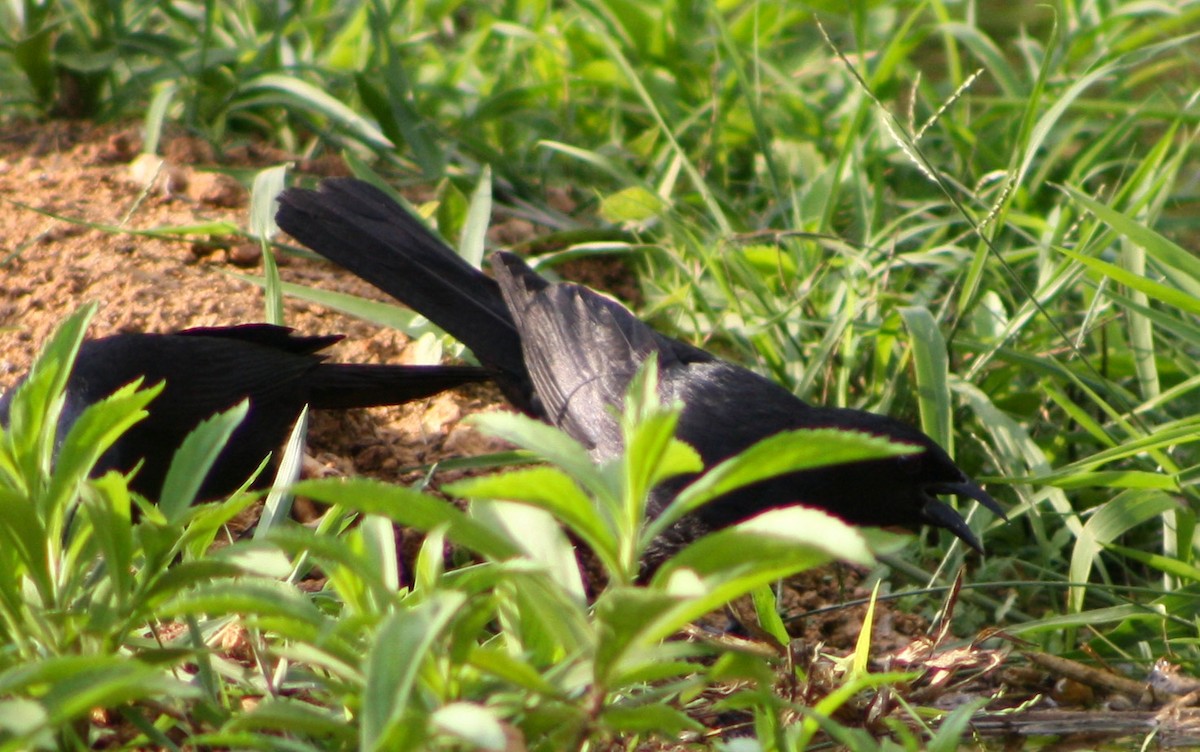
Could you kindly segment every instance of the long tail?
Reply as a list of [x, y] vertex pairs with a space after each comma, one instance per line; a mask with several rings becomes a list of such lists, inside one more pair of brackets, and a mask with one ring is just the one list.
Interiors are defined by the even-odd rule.
[[490, 380], [493, 374], [487, 369], [468, 366], [408, 366], [361, 364], [331, 364], [323, 363], [318, 365], [306, 379], [311, 407], [322, 409], [341, 409], [400, 404], [436, 394], [442, 391], [460, 386]]
[[529, 410], [531, 390], [521, 351], [520, 339], [496, 283], [460, 257], [421, 222], [376, 187], [354, 178], [326, 179], [317, 191], [293, 188], [280, 195], [277, 225], [315, 252], [354, 273], [429, 319], [470, 348], [481, 363], [496, 370], [501, 387], [518, 406]]

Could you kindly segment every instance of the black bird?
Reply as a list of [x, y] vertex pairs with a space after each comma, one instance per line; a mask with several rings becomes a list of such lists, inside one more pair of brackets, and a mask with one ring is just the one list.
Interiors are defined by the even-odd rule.
[[[200, 422], [249, 398], [248, 412], [202, 483], [199, 499], [224, 497], [242, 485], [269, 453], [277, 451], [306, 403], [316, 409], [336, 409], [401, 404], [461, 385], [490, 379], [487, 370], [468, 366], [406, 366], [326, 363], [319, 352], [343, 338], [339, 335], [303, 336], [288, 328], [266, 324], [189, 329], [167, 334], [121, 334], [83, 342], [67, 383], [65, 404], [56, 430], [60, 442], [85, 408], [141, 377], [146, 387], [165, 381], [164, 388], [147, 407], [148, 416], [129, 428], [103, 456], [92, 473], [97, 476], [111, 469], [127, 472], [145, 461], [129, 487], [148, 498], [157, 499], [175, 450]], [[7, 425], [13, 388], [0, 397], [0, 425]], [[255, 485], [267, 485], [273, 476], [268, 468]]]
[[[665, 402], [677, 399], [684, 405], [676, 436], [697, 450], [707, 468], [780, 431], [801, 428], [836, 428], [865, 432], [922, 448], [919, 454], [844, 464], [784, 475], [725, 495], [696, 510], [685, 538], [732, 524], [772, 508], [798, 503], [817, 506], [853, 524], [910, 527], [928, 524], [947, 529], [979, 552], [983, 548], [959, 513], [938, 499], [938, 494], [972, 497], [1003, 518], [1002, 508], [955, 465], [946, 453], [923, 432], [890, 418], [858, 410], [811, 406], [767, 378], [651, 329], [619, 304], [576, 284], [551, 284], [510, 253], [493, 255], [494, 280], [472, 267], [377, 187], [354, 179], [324, 180], [320, 192], [293, 188], [282, 193], [276, 223], [297, 240], [403, 302], [470, 347], [482, 363], [496, 371], [496, 379], [515, 406], [550, 421], [590, 448], [598, 459], [610, 458], [621, 450], [621, 437], [610, 408], [620, 404], [632, 375], [651, 353], [659, 358], [659, 391]], [[662, 508], [689, 479], [682, 478], [660, 485], [651, 501], [651, 513]]]

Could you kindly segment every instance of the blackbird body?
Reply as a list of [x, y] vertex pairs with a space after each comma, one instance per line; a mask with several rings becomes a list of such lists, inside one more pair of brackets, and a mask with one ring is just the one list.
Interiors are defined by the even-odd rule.
[[[319, 352], [341, 339], [341, 335], [302, 336], [285, 327], [262, 324], [247, 325], [189, 329], [167, 334], [121, 334], [82, 342], [66, 387], [65, 402], [57, 428], [59, 442], [86, 408], [141, 377], [146, 387], [165, 381], [162, 391], [147, 407], [148, 416], [126, 431], [95, 465], [94, 476], [112, 470], [127, 472], [144, 461], [129, 487], [148, 498], [157, 499], [175, 450], [200, 422], [248, 398], [248, 411], [201, 486], [200, 499], [225, 497], [243, 484], [268, 454], [278, 450], [306, 404], [318, 410], [400, 404], [464, 384], [487, 380], [490, 375], [482, 369], [468, 366], [400, 366], [327, 363]], [[12, 389], [0, 397], [0, 424], [7, 425]], [[268, 469], [255, 485], [268, 484], [272, 476]]]
[[[913, 527], [928, 524], [947, 529], [978, 551], [983, 548], [960, 514], [937, 498], [939, 494], [972, 497], [1002, 517], [1001, 507], [957, 467], [943, 449], [922, 432], [894, 419], [859, 410], [811, 406], [771, 380], [650, 328], [621, 305], [580, 285], [548, 282], [511, 253], [493, 255], [494, 281], [467, 263], [399, 205], [373, 186], [353, 179], [325, 180], [320, 191], [289, 189], [281, 197], [277, 224], [317, 253], [346, 268], [406, 304], [470, 347], [481, 362], [497, 371], [497, 379], [514, 405], [559, 427], [589, 448], [596, 460], [611, 459], [622, 451], [622, 438], [613, 408], [621, 404], [632, 376], [651, 354], [659, 359], [659, 397], [666, 402], [679, 400], [683, 406], [676, 437], [694, 447], [708, 468], [781, 431], [803, 428], [832, 428], [859, 431], [921, 448], [918, 454], [843, 464], [788, 474], [731, 492], [700, 508], [670, 534], [680, 537], [676, 544], [774, 508], [799, 503], [819, 507], [851, 524]], [[682, 476], [654, 489], [649, 512], [657, 513], [691, 478]]]

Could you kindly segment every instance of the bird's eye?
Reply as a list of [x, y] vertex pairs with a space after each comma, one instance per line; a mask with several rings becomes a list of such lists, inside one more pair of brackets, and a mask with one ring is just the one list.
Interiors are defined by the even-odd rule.
[[920, 472], [921, 466], [921, 453], [915, 453], [913, 454], [902, 455], [897, 457], [897, 465], [904, 474], [908, 476], [914, 476]]

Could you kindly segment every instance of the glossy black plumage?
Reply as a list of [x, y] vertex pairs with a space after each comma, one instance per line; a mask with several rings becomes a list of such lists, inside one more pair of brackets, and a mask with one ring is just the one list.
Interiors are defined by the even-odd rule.
[[[149, 499], [157, 497], [176, 448], [197, 424], [249, 397], [249, 411], [201, 486], [200, 499], [218, 498], [239, 488], [268, 454], [278, 450], [305, 404], [320, 410], [399, 404], [465, 384], [489, 379], [484, 369], [466, 366], [410, 366], [329, 364], [319, 352], [340, 340], [341, 336], [300, 336], [287, 328], [259, 323], [229, 327], [195, 328], [169, 334], [122, 334], [83, 342], [66, 388], [66, 400], [58, 427], [60, 440], [86, 407], [142, 376], [146, 387], [165, 380], [165, 387], [147, 408], [149, 415], [126, 432], [100, 460], [94, 474], [113, 469], [127, 472], [141, 460], [145, 461], [130, 486]], [[0, 397], [0, 424], [7, 425], [12, 389]], [[271, 481], [270, 469], [260, 477], [260, 484]]]
[[[291, 188], [281, 196], [277, 222], [287, 232], [318, 253], [348, 269], [418, 311], [471, 348], [482, 363], [496, 369], [510, 399], [522, 409], [545, 418], [591, 448], [597, 458], [613, 457], [622, 446], [611, 406], [619, 405], [630, 379], [651, 352], [659, 357], [660, 394], [685, 404], [677, 434], [711, 466], [780, 431], [797, 428], [838, 428], [861, 431], [921, 447], [925, 451], [904, 457], [840, 465], [779, 477], [719, 498], [696, 512], [682, 538], [731, 524], [771, 508], [798, 502], [821, 507], [852, 523], [867, 525], [933, 525], [947, 529], [978, 550], [982, 547], [959, 514], [936, 497], [941, 493], [972, 497], [1002, 516], [1000, 505], [973, 483], [927, 435], [896, 420], [862, 411], [811, 406], [762, 376], [650, 329], [620, 305], [579, 285], [548, 283], [512, 254], [494, 255], [495, 281], [468, 265], [417, 220], [379, 190], [360, 180], [325, 180], [319, 192]], [[659, 509], [688, 479], [679, 479], [656, 490], [652, 506]]]

